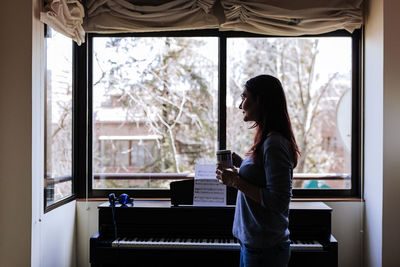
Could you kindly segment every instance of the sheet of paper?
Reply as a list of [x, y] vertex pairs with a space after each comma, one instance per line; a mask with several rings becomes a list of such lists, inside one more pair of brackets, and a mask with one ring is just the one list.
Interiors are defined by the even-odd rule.
[[214, 179], [218, 181], [216, 178], [216, 164], [196, 164], [195, 167], [195, 175], [194, 179]]
[[226, 206], [226, 185], [220, 184], [216, 176], [216, 164], [196, 164], [195, 167], [194, 190], [193, 199], [193, 206]]

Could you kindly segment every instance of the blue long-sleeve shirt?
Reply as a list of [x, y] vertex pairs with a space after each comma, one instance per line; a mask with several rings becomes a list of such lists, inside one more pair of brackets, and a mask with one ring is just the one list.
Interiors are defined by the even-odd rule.
[[288, 228], [289, 204], [291, 199], [292, 193], [293, 161], [289, 142], [279, 134], [271, 134], [264, 142], [263, 147], [255, 163], [250, 157], [245, 158], [240, 167], [239, 173], [240, 177], [250, 183], [259, 187], [261, 199], [261, 205], [245, 195], [239, 190], [237, 196], [233, 228], [233, 235], [240, 240], [243, 244], [256, 248], [266, 248], [274, 246], [282, 242], [290, 241]]

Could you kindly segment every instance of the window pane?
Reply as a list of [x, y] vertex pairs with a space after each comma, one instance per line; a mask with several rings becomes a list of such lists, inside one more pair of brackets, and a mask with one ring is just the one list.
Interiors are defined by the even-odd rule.
[[45, 139], [45, 182], [46, 206], [51, 204], [72, 194], [72, 41], [68, 38], [48, 28], [49, 35], [46, 39], [46, 89], [45, 120], [46, 124]]
[[213, 158], [217, 147], [218, 91], [218, 39], [214, 37], [156, 37], [128, 38], [94, 37], [93, 42], [93, 157], [94, 188], [169, 188], [170, 179], [150, 178], [149, 173], [165, 173], [185, 175], [193, 172], [195, 163], [202, 158]]
[[326, 37], [324, 38], [229, 38], [227, 44], [227, 136], [227, 147], [244, 155], [253, 142], [254, 130], [246, 130], [252, 125], [242, 122], [242, 114], [238, 107], [243, 86], [247, 79], [260, 74], [270, 74], [280, 79], [284, 87], [295, 136], [301, 152], [297, 168], [295, 170], [294, 188], [314, 189], [318, 188], [327, 189], [351, 189], [351, 183], [351, 84], [351, 59], [351, 37]]

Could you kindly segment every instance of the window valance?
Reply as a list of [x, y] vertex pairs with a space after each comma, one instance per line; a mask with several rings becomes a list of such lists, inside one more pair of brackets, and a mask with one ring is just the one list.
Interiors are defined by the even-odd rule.
[[288, 36], [296, 36], [308, 34], [319, 34], [341, 29], [351, 32], [361, 27], [363, 20], [362, 0], [331, 0], [327, 1], [315, 0], [303, 0], [299, 1], [287, 0], [251, 0], [247, 1], [231, 0], [221, 0], [221, 4], [223, 8], [225, 16], [225, 22], [220, 25], [220, 30], [236, 30], [262, 34]]
[[40, 20], [45, 23], [51, 27], [55, 30], [72, 39], [80, 45], [85, 39], [85, 32], [82, 26], [83, 20], [85, 14], [83, 5], [77, 0], [47, 0], [45, 5], [44, 10], [40, 15]]
[[216, 0], [194, 0], [152, 1], [142, 1], [142, 4], [138, 1], [116, 0], [88, 0], [86, 5], [87, 9], [87, 17], [84, 22], [84, 29], [88, 32], [109, 33], [132, 32], [166, 31], [179, 30], [218, 28], [218, 19], [211, 14], [212, 8]]
[[361, 27], [363, 23], [363, 13], [362, 0], [331, 0], [327, 1], [315, 0], [303, 0], [299, 1], [287, 0], [174, 0], [144, 0], [140, 1], [134, 0], [90, 0], [84, 1], [86, 16], [82, 4], [77, 0], [47, 0], [45, 11], [41, 13], [41, 20], [56, 30], [73, 39], [79, 44], [84, 41], [84, 32], [103, 33], [142, 32], [205, 29], [218, 29], [222, 31], [233, 30], [270, 35], [291, 36], [296, 36], [308, 34], [319, 34], [341, 29], [351, 32]]

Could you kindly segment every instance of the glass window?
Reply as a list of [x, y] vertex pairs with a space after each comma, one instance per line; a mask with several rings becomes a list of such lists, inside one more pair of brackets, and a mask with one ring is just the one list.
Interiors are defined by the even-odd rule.
[[244, 83], [250, 78], [260, 74], [271, 74], [282, 81], [294, 132], [301, 154], [297, 166], [294, 170], [294, 196], [306, 197], [319, 196], [354, 196], [358, 194], [358, 182], [360, 158], [359, 137], [360, 128], [359, 69], [358, 69], [360, 33], [337, 32], [313, 37], [270, 37], [239, 32], [192, 31], [190, 32], [153, 33], [110, 35], [89, 34], [89, 62], [90, 78], [89, 91], [92, 113], [91, 130], [92, 160], [88, 169], [93, 173], [92, 186], [92, 195], [101, 197], [115, 189], [155, 189], [134, 191], [140, 196], [165, 197], [171, 181], [192, 178], [195, 164], [201, 162], [215, 162], [215, 149], [230, 149], [243, 156], [251, 147], [255, 133], [250, 124], [243, 122], [243, 116], [239, 106]]
[[298, 165], [295, 169], [293, 189], [351, 189], [351, 167], [352, 101], [351, 97], [352, 87], [352, 37], [322, 37], [320, 38], [228, 38], [227, 44], [227, 147], [244, 155], [250, 147], [253, 140], [254, 131], [247, 130], [251, 125], [243, 122], [241, 112], [238, 108], [244, 83], [249, 77], [264, 73], [273, 75], [280, 79], [284, 87], [288, 103], [288, 107], [294, 132], [301, 154]]
[[47, 36], [45, 40], [46, 65], [45, 96], [45, 177], [44, 184], [46, 207], [54, 203], [71, 195], [72, 193], [72, 89], [72, 40], [47, 27]]
[[[214, 157], [217, 146], [218, 100], [218, 38], [214, 37], [94, 37], [92, 41], [93, 47], [93, 81], [92, 85], [93, 103], [93, 189], [114, 188], [169, 188], [170, 180], [168, 174], [187, 176], [194, 172], [194, 165], [200, 160]], [[155, 177], [150, 174], [165, 174]]]

